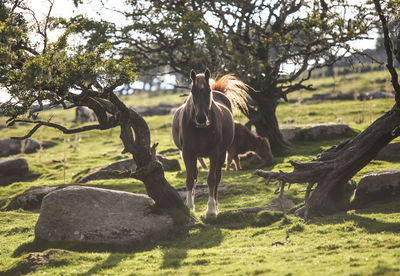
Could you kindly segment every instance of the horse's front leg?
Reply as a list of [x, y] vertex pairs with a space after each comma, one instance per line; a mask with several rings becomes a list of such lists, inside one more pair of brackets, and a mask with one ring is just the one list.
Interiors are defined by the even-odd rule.
[[225, 156], [217, 155], [218, 156], [214, 156], [210, 157], [210, 168], [209, 173], [207, 178], [207, 182], [209, 190], [209, 197], [207, 207], [206, 216], [216, 216], [217, 214], [218, 209], [217, 194], [218, 185], [220, 181], [221, 177], [221, 169], [223, 165], [225, 158]]
[[187, 207], [195, 211], [194, 197], [195, 193], [195, 187], [197, 180], [198, 175], [197, 162], [197, 157], [193, 154], [188, 153], [184, 151], [183, 150], [182, 156], [185, 164], [186, 170], [186, 185], [187, 189], [186, 202]]

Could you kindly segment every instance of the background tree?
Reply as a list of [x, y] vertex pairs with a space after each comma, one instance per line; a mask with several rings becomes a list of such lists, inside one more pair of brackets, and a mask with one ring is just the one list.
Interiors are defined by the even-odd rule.
[[[33, 11], [18, 0], [8, 0], [0, 2], [0, 88], [11, 96], [9, 101], [0, 105], [0, 112], [9, 117], [8, 126], [20, 122], [31, 123], [35, 125], [28, 134], [17, 139], [29, 138], [42, 126], [54, 127], [67, 134], [75, 133], [97, 129], [103, 130], [119, 126], [121, 130], [121, 138], [124, 148], [123, 152], [132, 154], [138, 169], [134, 172], [123, 172], [123, 174], [136, 178], [144, 182], [148, 195], [154, 199], [157, 206], [170, 210], [176, 208], [180, 210], [188, 217], [188, 210], [177, 193], [165, 178], [162, 166], [155, 158], [156, 145], [150, 146], [150, 132], [145, 120], [133, 110], [127, 108], [114, 93], [115, 88], [123, 84], [133, 82], [138, 74], [134, 57], [120, 55], [109, 38], [110, 34], [115, 32], [114, 25], [103, 22], [95, 22], [80, 16], [68, 20], [50, 17], [53, 2], [48, 0], [49, 8], [47, 16], [43, 19], [37, 18]], [[66, 109], [78, 106], [86, 106], [94, 111], [98, 119], [98, 124], [89, 125], [71, 129], [49, 121], [36, 120], [38, 114], [46, 103], [52, 107], [61, 106]], [[49, 43], [48, 30], [58, 28], [64, 31], [55, 42]], [[32, 43], [33, 38], [40, 42]], [[30, 19], [34, 19], [32, 25]]]
[[191, 68], [210, 68], [212, 72], [219, 74], [233, 72], [254, 89], [249, 92], [256, 103], [247, 115], [259, 134], [268, 137], [275, 153], [287, 145], [280, 132], [275, 112], [280, 98], [287, 99], [287, 94], [302, 89], [313, 89], [303, 83], [310, 78], [312, 70], [330, 65], [348, 53], [350, 49], [347, 42], [364, 37], [370, 28], [370, 22], [366, 20], [369, 11], [365, 3], [354, 4], [353, 1], [324, 1], [246, 0], [242, 1], [228, 0], [222, 1], [172, 0], [142, 1], [128, 0], [130, 8], [120, 12], [133, 21], [115, 38], [129, 45], [125, 53], [140, 58], [140, 68], [150, 68], [161, 65], [169, 65], [176, 71], [187, 76]]
[[[309, 162], [305, 163], [290, 162], [294, 168], [293, 172], [267, 172], [259, 170], [255, 173], [268, 179], [278, 179], [281, 183], [281, 189], [284, 188], [285, 183], [309, 183], [306, 194], [305, 206], [298, 210], [298, 214], [304, 214], [306, 217], [309, 208], [321, 214], [328, 214], [342, 210], [348, 206], [348, 202], [345, 197], [347, 185], [350, 179], [373, 159], [381, 149], [394, 139], [400, 135], [400, 86], [397, 72], [394, 66], [394, 56], [400, 61], [399, 51], [400, 47], [399, 17], [400, 1], [398, 0], [384, 1], [378, 0], [373, 1], [378, 18], [381, 23], [384, 40], [384, 45], [387, 56], [387, 68], [390, 73], [393, 86], [395, 93], [395, 103], [392, 109], [379, 118], [366, 129], [353, 139], [348, 140], [321, 153], [316, 158]], [[388, 26], [390, 21], [397, 23], [397, 31], [390, 35]], [[310, 197], [311, 189], [315, 184], [317, 185]]]

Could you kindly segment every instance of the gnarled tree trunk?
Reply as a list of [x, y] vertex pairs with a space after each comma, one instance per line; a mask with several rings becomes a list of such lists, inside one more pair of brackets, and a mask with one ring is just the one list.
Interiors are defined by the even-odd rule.
[[[348, 181], [361, 169], [371, 161], [384, 146], [400, 135], [400, 109], [395, 105], [392, 110], [388, 112], [377, 120], [365, 130], [353, 139], [346, 141], [323, 152], [315, 159], [306, 163], [299, 163], [290, 161], [294, 168], [293, 172], [288, 173], [282, 172], [273, 172], [257, 171], [256, 174], [268, 178], [277, 179], [284, 182], [295, 183], [317, 183], [317, 186], [308, 201], [308, 207], [309, 209], [322, 215], [330, 214], [346, 208], [345, 202], [343, 201]], [[297, 213], [301, 215], [306, 209], [304, 205]]]
[[[189, 215], [189, 210], [184, 204], [178, 193], [168, 182], [164, 176], [164, 171], [161, 163], [156, 160], [155, 155], [155, 149], [156, 145], [150, 146], [150, 131], [146, 122], [140, 115], [133, 110], [127, 108], [118, 98], [115, 94], [111, 94], [110, 97], [111, 102], [117, 107], [118, 111], [116, 115], [120, 116], [120, 122], [121, 132], [120, 137], [124, 145], [124, 152], [128, 152], [131, 153], [137, 165], [137, 169], [131, 176], [140, 180], [144, 183], [147, 192], [150, 197], [154, 199], [157, 207], [168, 209], [180, 209], [184, 214]], [[133, 136], [132, 129], [135, 135]]]
[[400, 135], [400, 109], [394, 108], [378, 119], [363, 132], [350, 141], [321, 153], [311, 166], [302, 167], [301, 165], [292, 173], [309, 173], [316, 174], [318, 186], [312, 194], [309, 200], [309, 205], [312, 210], [317, 210], [323, 214], [335, 212], [343, 208], [343, 200], [345, 191], [345, 187], [348, 182], [354, 175], [371, 161], [378, 153], [383, 148], [391, 141]]
[[283, 137], [280, 131], [278, 121], [276, 115], [276, 110], [278, 103], [278, 99], [269, 91], [263, 91], [259, 92], [252, 92], [251, 96], [257, 103], [257, 107], [250, 107], [248, 116], [251, 122], [256, 128], [257, 134], [264, 137], [267, 137], [269, 140], [273, 154], [276, 155], [286, 148], [288, 148], [290, 145]]
[[[384, 44], [387, 56], [387, 66], [392, 78], [391, 80], [395, 91], [395, 105], [391, 110], [379, 118], [365, 130], [353, 139], [342, 143], [323, 152], [315, 159], [306, 163], [298, 163], [290, 161], [294, 168], [293, 172], [289, 173], [281, 172], [274, 172], [256, 171], [257, 174], [263, 177], [277, 179], [283, 182], [296, 183], [310, 183], [307, 188], [305, 199], [305, 206], [296, 211], [299, 214], [303, 214], [307, 218], [308, 208], [321, 214], [328, 214], [333, 213], [344, 208], [343, 203], [346, 185], [351, 178], [362, 168], [370, 162], [384, 146], [400, 135], [400, 85], [398, 81], [398, 75], [393, 65], [393, 45], [390, 39], [389, 34], [387, 20], [383, 12], [380, 0], [374, 0], [375, 8], [382, 24], [384, 37]], [[309, 199], [309, 196], [312, 187], [316, 182], [317, 186]], [[394, 41], [400, 45], [400, 38], [395, 36]], [[285, 185], [281, 185], [281, 190], [284, 186]]]

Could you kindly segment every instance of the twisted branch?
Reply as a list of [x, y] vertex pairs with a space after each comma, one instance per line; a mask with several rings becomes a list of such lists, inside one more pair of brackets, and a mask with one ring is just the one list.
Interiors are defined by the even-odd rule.
[[17, 119], [9, 123], [8, 126], [12, 126], [15, 122], [20, 122], [36, 124], [26, 135], [18, 137], [11, 137], [11, 139], [13, 139], [22, 140], [31, 137], [42, 125], [50, 127], [55, 128], [61, 131], [65, 134], [73, 134], [87, 131], [96, 129], [103, 130], [107, 129], [112, 128], [118, 125], [118, 124], [108, 126], [100, 125], [101, 124], [78, 127], [80, 128], [69, 129], [61, 125], [54, 123], [42, 121], [36, 121], [38, 120], [33, 121], [29, 120]]

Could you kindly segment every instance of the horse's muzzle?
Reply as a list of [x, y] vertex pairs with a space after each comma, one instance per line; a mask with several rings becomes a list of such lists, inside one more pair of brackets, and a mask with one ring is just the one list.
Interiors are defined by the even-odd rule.
[[196, 128], [205, 128], [209, 126], [210, 124], [208, 120], [204, 123], [198, 123], [196, 120], [195, 123]]
[[201, 114], [197, 114], [199, 115], [196, 115], [195, 120], [194, 119], [195, 123], [195, 124], [197, 128], [205, 128], [210, 124], [208, 119], [206, 115]]

